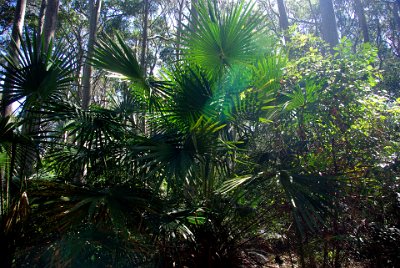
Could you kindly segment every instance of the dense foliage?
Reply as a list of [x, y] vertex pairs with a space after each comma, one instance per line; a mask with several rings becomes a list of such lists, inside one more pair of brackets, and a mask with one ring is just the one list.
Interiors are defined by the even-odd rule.
[[[64, 30], [66, 39], [57, 37], [49, 47], [39, 46], [36, 33], [27, 27], [17, 58], [6, 54], [1, 59], [2, 93], [10, 89], [8, 97], [2, 99], [1, 106], [18, 103], [19, 107], [11, 116], [1, 117], [0, 124], [1, 212], [1, 267], [262, 267], [273, 262], [308, 267], [353, 267], [360, 265], [375, 267], [396, 267], [400, 265], [400, 161], [400, 106], [398, 77], [390, 68], [399, 64], [395, 57], [381, 63], [382, 49], [371, 44], [345, 38], [332, 50], [317, 36], [292, 28], [285, 32], [285, 42], [271, 32], [266, 18], [254, 5], [244, 2], [219, 4], [215, 1], [199, 1], [178, 26], [178, 43], [172, 45], [171, 36], [164, 37], [164, 49], [155, 43], [148, 46], [147, 70], [138, 58], [136, 38], [127, 29], [130, 22], [126, 16], [136, 14], [132, 9], [143, 4], [139, 1], [107, 1], [102, 13], [104, 34], [98, 40], [88, 61], [96, 70], [92, 80], [95, 87], [90, 108], [81, 107], [81, 69], [83, 65], [82, 47], [68, 45], [76, 31]], [[71, 16], [67, 18], [80, 27], [79, 11], [85, 7], [74, 1], [65, 1], [64, 11], [71, 9]], [[156, 15], [164, 1], [151, 1], [150, 10]], [[151, 16], [156, 30], [162, 33], [167, 27]]]

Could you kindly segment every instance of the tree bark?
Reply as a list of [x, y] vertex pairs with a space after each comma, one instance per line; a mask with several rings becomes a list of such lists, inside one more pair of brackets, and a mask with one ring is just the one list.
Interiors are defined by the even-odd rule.
[[45, 13], [47, 4], [47, 0], [42, 0], [39, 15], [38, 26], [37, 33], [40, 37], [43, 32], [44, 23], [45, 19]]
[[45, 49], [47, 49], [50, 43], [50, 42], [54, 37], [57, 25], [57, 21], [59, 6], [59, 0], [48, 0], [45, 12], [43, 31], [44, 39], [44, 45]]
[[89, 62], [92, 57], [95, 41], [96, 43], [96, 38], [98, 23], [101, 7], [101, 0], [90, 0], [89, 4], [90, 12], [89, 21], [90, 19], [89, 26], [89, 38], [87, 48], [87, 53], [86, 60], [83, 71], [82, 86], [82, 109], [88, 109], [91, 99], [91, 83], [92, 67]]
[[331, 49], [339, 43], [339, 39], [336, 20], [332, 0], [320, 0], [320, 6], [322, 33], [322, 38], [330, 45]]
[[41, 38], [42, 38], [44, 24], [45, 18], [45, 13], [47, 4], [47, 0], [42, 0], [40, 9], [38, 21], [37, 36], [37, 45], [38, 49], [40, 49], [42, 42]]
[[284, 2], [284, 0], [277, 0], [279, 15], [279, 23], [281, 30], [285, 31], [288, 30], [289, 26], [288, 18]]
[[192, 0], [191, 3], [190, 11], [190, 15], [191, 25], [192, 29], [194, 29], [196, 24], [197, 24], [198, 17], [198, 13], [196, 7], [197, 3], [198, 5], [198, 0]]
[[[21, 42], [20, 38], [22, 34], [22, 30], [24, 22], [27, 0], [18, 0], [16, 6], [13, 25], [12, 32], [11, 40], [9, 48], [9, 54], [12, 59], [17, 59], [18, 55], [18, 51], [20, 47]], [[8, 103], [10, 95], [10, 91], [13, 86], [6, 82], [3, 88], [3, 94], [2, 96], [3, 104]], [[11, 103], [8, 105], [3, 105], [1, 113], [3, 117], [11, 115], [12, 111]]]
[[144, 9], [143, 28], [142, 37], [141, 54], [140, 61], [142, 70], [144, 75], [146, 76], [146, 58], [148, 38], [148, 28], [149, 8], [149, 0], [144, 0]]
[[[44, 47], [45, 51], [48, 49], [51, 41], [53, 39], [57, 24], [58, 9], [59, 5], [59, 0], [47, 0], [46, 2], [43, 29], [43, 33], [44, 41], [36, 44]], [[28, 146], [24, 146], [21, 150], [23, 150], [23, 163], [20, 167], [19, 174], [21, 181], [26, 180], [29, 176], [33, 174], [35, 162], [38, 160], [38, 155], [31, 150]], [[24, 123], [22, 126], [22, 131], [23, 135], [30, 136], [40, 135], [40, 126], [41, 120], [31, 111], [27, 111], [26, 114], [22, 115], [26, 121]], [[40, 110], [39, 106], [32, 109]]]
[[396, 1], [394, 4], [393, 9], [393, 15], [395, 23], [395, 32], [396, 30], [399, 34], [400, 32], [400, 18], [399, 14], [400, 6], [400, 1]]
[[[392, 19], [392, 23], [390, 23], [390, 27], [391, 35], [390, 40], [391, 38], [391, 47], [393, 51], [394, 54], [398, 57], [400, 57], [400, 17], [399, 13], [400, 9], [400, 0], [398, 0], [392, 3], [387, 3], [387, 6], [388, 10], [391, 9], [393, 17]], [[389, 4], [393, 4], [392, 8], [390, 8]]]
[[354, 0], [354, 4], [355, 12], [358, 18], [360, 27], [362, 31], [363, 35], [364, 43], [366, 43], [370, 42], [369, 33], [368, 27], [365, 15], [363, 4], [361, 1], [362, 0]]
[[315, 25], [315, 30], [314, 34], [317, 35], [318, 35], [319, 31], [318, 26], [318, 14], [316, 13], [319, 13], [315, 11], [313, 7], [313, 2], [312, 4], [311, 0], [309, 0], [307, 1], [310, 9], [311, 14], [313, 18]]
[[178, 17], [177, 26], [176, 52], [176, 58], [178, 62], [180, 58], [180, 50], [182, 30], [182, 29], [183, 9], [185, 1], [184, 0], [180, 0], [179, 3]]

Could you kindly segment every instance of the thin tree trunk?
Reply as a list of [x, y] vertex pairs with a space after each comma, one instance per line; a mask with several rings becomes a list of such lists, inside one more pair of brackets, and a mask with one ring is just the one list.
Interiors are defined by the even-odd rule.
[[140, 61], [143, 73], [146, 77], [146, 58], [148, 38], [148, 28], [149, 8], [149, 0], [144, 0], [144, 9], [143, 28], [142, 37], [141, 54]]
[[198, 0], [192, 0], [191, 3], [190, 13], [190, 17], [192, 25], [191, 24], [192, 29], [194, 29], [196, 24], [197, 24], [198, 17], [198, 13], [196, 7], [197, 3], [198, 5]]
[[57, 21], [59, 6], [59, 0], [48, 0], [47, 2], [47, 6], [45, 10], [45, 14], [43, 30], [44, 40], [44, 46], [46, 50], [49, 46], [50, 42], [54, 37], [57, 25]]
[[339, 38], [338, 33], [336, 20], [332, 0], [320, 0], [320, 8], [322, 27], [322, 38], [330, 45], [331, 49], [336, 46], [339, 42]]
[[[18, 0], [17, 3], [14, 18], [11, 40], [9, 48], [9, 54], [12, 59], [17, 59], [21, 41], [20, 38], [22, 34], [22, 30], [24, 23], [25, 14], [27, 1], [25, 0]], [[6, 82], [4, 85], [2, 98], [3, 100], [3, 104], [8, 103], [10, 97], [10, 93], [12, 85]], [[12, 111], [11, 104], [7, 105], [3, 105], [1, 113], [3, 117], [11, 115]]]
[[326, 268], [328, 264], [328, 242], [325, 237], [324, 241], [323, 250], [323, 261], [322, 268]]
[[[59, 0], [47, 0], [47, 4], [45, 10], [45, 14], [43, 28], [44, 43], [43, 44], [45, 50], [49, 49], [50, 42], [54, 37], [55, 32], [57, 24], [57, 20], [59, 5]], [[21, 180], [25, 180], [33, 174], [34, 170], [35, 160], [36, 162], [39, 156], [35, 154], [28, 147], [24, 147], [23, 160], [24, 158], [23, 164], [20, 169], [20, 176]], [[29, 119], [23, 124], [22, 129], [22, 133], [28, 136], [35, 135], [39, 135], [40, 129], [40, 125], [41, 121], [39, 117], [35, 116], [31, 111], [27, 111], [27, 113], [23, 115], [24, 119]], [[39, 106], [34, 108], [40, 110]]]
[[180, 47], [182, 31], [182, 24], [183, 12], [183, 8], [185, 0], [181, 0], [180, 2], [179, 0], [179, 7], [178, 16], [177, 29], [176, 54], [176, 58], [179, 62], [180, 56]]
[[[84, 47], [82, 38], [80, 34], [79, 33], [75, 34], [75, 35], [78, 53], [77, 51], [77, 66], [75, 76], [76, 84], [78, 85], [82, 85], [82, 74], [84, 63]], [[81, 95], [80, 96], [82, 97], [83, 92], [80, 92]]]
[[318, 35], [319, 30], [318, 29], [318, 16], [316, 11], [314, 10], [313, 5], [311, 1], [312, 0], [308, 0], [308, 4], [310, 9], [310, 11], [315, 23], [315, 35]]
[[90, 18], [89, 27], [89, 38], [87, 48], [87, 55], [86, 60], [83, 71], [82, 86], [82, 108], [85, 109], [89, 108], [91, 97], [91, 83], [92, 67], [89, 62], [92, 57], [95, 41], [96, 43], [96, 38], [98, 23], [101, 7], [101, 0], [90, 0], [89, 9], [90, 7], [90, 13], [89, 20]]
[[41, 44], [41, 39], [43, 32], [44, 23], [45, 19], [45, 12], [47, 4], [47, 0], [42, 0], [40, 9], [38, 21], [37, 36], [37, 46], [40, 50]]
[[12, 57], [16, 57], [19, 49], [20, 43], [21, 42], [20, 37], [22, 34], [22, 30], [23, 28], [25, 15], [27, 0], [18, 0], [17, 3], [15, 12], [13, 25], [12, 32], [12, 39], [14, 43], [11, 43], [10, 48]]
[[[143, 28], [142, 38], [141, 51], [141, 59], [140, 61], [143, 74], [146, 78], [147, 74], [147, 60], [146, 60], [148, 41], [148, 30], [149, 10], [150, 6], [149, 0], [144, 0], [144, 7]], [[148, 133], [147, 132], [147, 124], [145, 115], [143, 112], [141, 120], [141, 124], [143, 131], [144, 134]]]
[[363, 35], [364, 43], [366, 43], [370, 42], [368, 27], [365, 15], [363, 4], [361, 1], [362, 0], [354, 0], [354, 4], [355, 12], [356, 12]]
[[400, 0], [399, 0], [395, 2], [394, 1], [392, 10], [393, 16], [393, 22], [391, 25], [392, 30], [391, 28], [392, 36], [391, 34], [392, 42], [392, 49], [394, 50], [394, 54], [398, 57], [400, 57], [400, 41], [399, 37], [400, 31], [400, 18], [399, 14], [400, 8]]
[[43, 33], [43, 29], [45, 20], [45, 13], [47, 5], [47, 0], [42, 0], [39, 14], [38, 27], [37, 33], [39, 36]]
[[281, 30], [285, 31], [288, 30], [289, 26], [288, 18], [284, 2], [284, 0], [277, 0], [279, 15], [279, 23]]
[[400, 32], [400, 18], [399, 14], [400, 6], [400, 1], [398, 1], [394, 3], [393, 11], [393, 15], [395, 23], [395, 27], [397, 32]]

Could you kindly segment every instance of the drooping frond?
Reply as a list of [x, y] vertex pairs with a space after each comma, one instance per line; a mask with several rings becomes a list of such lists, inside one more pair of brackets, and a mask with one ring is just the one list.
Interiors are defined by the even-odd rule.
[[95, 67], [106, 70], [112, 73], [112, 74], [119, 75], [120, 78], [127, 79], [133, 83], [137, 83], [141, 86], [147, 86], [144, 77], [144, 73], [139, 64], [136, 58], [134, 51], [126, 45], [121, 36], [117, 34], [117, 40], [115, 41], [106, 35], [103, 40], [98, 41], [94, 51], [92, 63]]
[[146, 79], [144, 71], [139, 64], [134, 51], [127, 45], [119, 34], [117, 34], [116, 41], [106, 36], [98, 42], [94, 50], [93, 57], [91, 60], [92, 64], [97, 68], [105, 70], [111, 73], [111, 76], [126, 80], [130, 83], [130, 87], [133, 95], [137, 95], [141, 97], [146, 104], [147, 102], [149, 110], [160, 107], [160, 101], [167, 93], [163, 90], [164, 86], [163, 82], [158, 82], [151, 79]]

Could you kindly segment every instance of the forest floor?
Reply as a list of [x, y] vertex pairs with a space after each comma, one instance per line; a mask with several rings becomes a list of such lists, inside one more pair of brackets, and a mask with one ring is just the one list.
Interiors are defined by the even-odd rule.
[[[281, 265], [277, 263], [275, 258], [276, 256], [271, 255], [268, 259], [268, 263], [263, 267], [266, 268], [296, 268], [301, 267], [299, 266], [297, 257], [294, 256], [290, 257], [289, 255], [285, 255], [279, 256], [279, 257], [282, 262]], [[346, 268], [363, 268], [368, 267], [367, 265], [362, 263], [353, 261], [349, 261], [348, 263], [342, 265], [341, 267]]]

